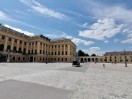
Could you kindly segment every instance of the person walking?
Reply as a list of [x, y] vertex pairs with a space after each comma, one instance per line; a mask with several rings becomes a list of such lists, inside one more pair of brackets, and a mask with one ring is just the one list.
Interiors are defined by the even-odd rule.
[[105, 68], [105, 64], [103, 64], [103, 68]]

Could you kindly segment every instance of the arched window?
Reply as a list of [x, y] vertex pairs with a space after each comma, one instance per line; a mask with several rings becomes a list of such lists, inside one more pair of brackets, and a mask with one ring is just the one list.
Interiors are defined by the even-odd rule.
[[26, 53], [26, 49], [24, 47], [23, 51], [24, 55]]
[[0, 51], [3, 51], [4, 49], [4, 45], [2, 43], [0, 46]]
[[23, 52], [22, 51], [20, 47], [19, 49], [19, 53]]
[[11, 46], [9, 44], [7, 47], [7, 50], [11, 50]]
[[15, 45], [13, 48], [14, 53], [15, 52], [17, 48], [16, 47]]

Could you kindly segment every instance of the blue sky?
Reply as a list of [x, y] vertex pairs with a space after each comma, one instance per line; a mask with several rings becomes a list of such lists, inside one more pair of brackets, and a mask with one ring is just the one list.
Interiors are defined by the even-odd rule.
[[87, 53], [90, 54], [94, 53], [100, 55], [108, 51], [121, 51], [125, 49], [126, 50], [132, 50], [132, 17], [132, 5], [131, 0], [2, 0], [0, 4], [0, 23], [1, 23], [6, 26], [12, 28], [16, 30], [24, 33], [28, 35], [37, 35], [42, 34], [50, 38], [60, 38], [65, 37], [71, 39], [77, 46], [77, 50], [81, 49], [82, 50]]

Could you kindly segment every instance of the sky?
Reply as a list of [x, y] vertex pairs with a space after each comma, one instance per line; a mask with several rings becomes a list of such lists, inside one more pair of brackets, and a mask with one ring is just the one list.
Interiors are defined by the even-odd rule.
[[102, 55], [106, 52], [115, 51], [132, 50], [132, 5], [131, 0], [2, 0], [0, 4], [0, 23], [8, 27], [13, 29], [31, 36], [43, 34], [42, 35], [49, 37], [50, 39], [63, 38], [68, 38], [72, 40], [77, 46], [77, 51], [81, 50], [90, 55], [94, 53], [98, 55]]

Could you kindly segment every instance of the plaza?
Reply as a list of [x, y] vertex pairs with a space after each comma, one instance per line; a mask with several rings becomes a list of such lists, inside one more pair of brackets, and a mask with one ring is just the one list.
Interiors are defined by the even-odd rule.
[[[72, 63], [47, 63], [49, 64], [41, 63], [0, 63], [0, 99], [131, 99], [132, 97], [132, 64], [128, 64], [128, 68], [122, 63], [113, 64], [109, 63], [95, 63], [97, 64], [90, 62], [92, 63], [81, 63], [81, 67], [72, 67]], [[103, 64], [105, 64], [105, 68], [104, 69]]]

